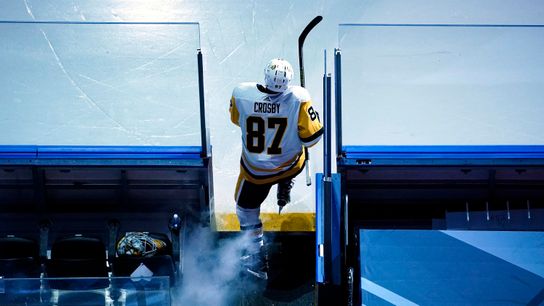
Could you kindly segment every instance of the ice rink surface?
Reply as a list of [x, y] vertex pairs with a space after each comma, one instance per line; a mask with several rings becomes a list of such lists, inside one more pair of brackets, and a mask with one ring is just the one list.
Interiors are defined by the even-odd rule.
[[[0, 0], [0, 20], [28, 21], [37, 20], [49, 21], [184, 22], [200, 22], [200, 44], [204, 57], [204, 71], [208, 122], [213, 150], [215, 207], [218, 213], [234, 213], [233, 191], [237, 178], [241, 148], [240, 131], [229, 120], [228, 105], [232, 89], [240, 82], [262, 80], [264, 65], [273, 57], [283, 57], [290, 61], [297, 72], [297, 38], [304, 26], [316, 15], [323, 15], [324, 20], [308, 37], [305, 47], [306, 84], [318, 109], [322, 110], [323, 49], [328, 49], [328, 70], [332, 70], [332, 51], [338, 44], [338, 23], [536, 24], [544, 24], [544, 4], [539, 0], [523, 1], [506, 0], [434, 1], [423, 0], [407, 1], [334, 1], [330, 0], [316, 1], [156, 1], [136, 0], [114, 1]], [[193, 67], [185, 68], [183, 63], [160, 66], [157, 61], [142, 67], [150, 60], [134, 63], [135, 73], [145, 73], [155, 69], [158, 76], [145, 83], [132, 83], [132, 88], [118, 83], [103, 71], [101, 77], [87, 77], [77, 74], [78, 65], [90, 64], [63, 58], [52, 31], [45, 29], [43, 33], [33, 38], [25, 35], [10, 37], [14, 31], [3, 31], [1, 39], [36, 45], [38, 50], [50, 52], [50, 65], [72, 77], [64, 79], [64, 84], [54, 84], [64, 87], [73, 99], [65, 100], [51, 99], [32, 92], [33, 81], [18, 80], [22, 92], [27, 93], [30, 100], [24, 102], [14, 99], [13, 75], [2, 74], [0, 88], [0, 144], [75, 144], [80, 139], [97, 142], [84, 144], [154, 145], [183, 145], [200, 139], [193, 137], [198, 117], [186, 116], [191, 107], [185, 99], [179, 106], [168, 100], [167, 90], [175, 96], [183, 71], [192, 71]], [[306, 187], [303, 177], [299, 177], [293, 191], [293, 202], [283, 211], [294, 213], [311, 213], [315, 211], [314, 186]], [[191, 58], [184, 51], [195, 47], [197, 43], [167, 46], [170, 41], [194, 41], [175, 35], [171, 39], [156, 35], [156, 39], [164, 39], [164, 53], [156, 53], [159, 58]], [[504, 115], [500, 109], [488, 108], [462, 109], [464, 119], [473, 121], [483, 117]], [[542, 135], [535, 134], [533, 122], [513, 137], [529, 135], [526, 142], [522, 136], [520, 143], [543, 144]], [[322, 144], [311, 149], [313, 171], [322, 172]], [[100, 88], [123, 86], [123, 102], [115, 101]], [[276, 213], [274, 188], [261, 211], [268, 213]], [[125, 36], [127, 52], [134, 48], [142, 48], [138, 41]], [[0, 46], [0, 57], [4, 58], [15, 50]], [[369, 135], [375, 140], [381, 138], [380, 129], [375, 128]], [[144, 98], [146, 85], [154, 92], [154, 96]], [[36, 71], [24, 71], [22, 75], [36, 75]], [[483, 133], [494, 133], [495, 128], [483, 129]], [[146, 115], [132, 117], [130, 110]], [[190, 88], [196, 85], [189, 82], [181, 85]], [[47, 83], [47, 79], [36, 77], [36, 81]], [[10, 61], [0, 60], [1, 65], [9, 65]], [[482, 134], [475, 139], [486, 139], [487, 134]], [[119, 119], [118, 112], [129, 111]], [[344, 74], [343, 79], [349, 81], [350, 75]], [[82, 45], [93, 50], [93, 44]], [[17, 66], [12, 67], [7, 71], [17, 71]], [[542, 123], [536, 123], [536, 127], [542, 129]]]

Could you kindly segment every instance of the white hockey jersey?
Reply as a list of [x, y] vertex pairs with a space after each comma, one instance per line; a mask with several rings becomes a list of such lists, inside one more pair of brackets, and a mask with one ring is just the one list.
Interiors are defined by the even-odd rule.
[[241, 172], [245, 179], [256, 184], [274, 183], [281, 179], [297, 175], [302, 170], [306, 156], [303, 149], [303, 145], [309, 147], [318, 142], [323, 132], [323, 128], [317, 111], [313, 108], [310, 96], [307, 90], [299, 86], [290, 86], [285, 92], [277, 94], [268, 94], [264, 88], [256, 83], [243, 83], [234, 89], [231, 100], [230, 109], [231, 121], [241, 128], [242, 134], [243, 150], [241, 160]]

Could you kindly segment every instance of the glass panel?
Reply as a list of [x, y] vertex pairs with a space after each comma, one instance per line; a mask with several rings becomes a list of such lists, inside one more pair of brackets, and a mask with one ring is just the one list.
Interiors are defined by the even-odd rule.
[[[168, 276], [135, 278], [125, 277], [95, 278], [0, 278], [0, 305], [10, 305], [14, 306], [23, 305], [125, 305], [170, 306], [170, 282]], [[105, 286], [94, 286], [100, 283]], [[73, 284], [82, 284], [78, 287]], [[71, 284], [69, 288], [64, 285]]]
[[350, 25], [339, 26], [339, 43], [342, 53], [343, 145], [447, 145], [544, 144], [544, 119], [544, 96], [541, 91], [544, 86], [544, 27], [539, 26], [415, 25]]
[[199, 36], [199, 25], [194, 23], [13, 23], [0, 23], [0, 104], [0, 144], [102, 145], [200, 145], [200, 130], [198, 84], [197, 51], [200, 47]]

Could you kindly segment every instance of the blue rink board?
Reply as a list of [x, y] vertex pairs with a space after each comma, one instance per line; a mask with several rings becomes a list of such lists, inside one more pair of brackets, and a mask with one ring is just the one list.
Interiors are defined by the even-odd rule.
[[370, 230], [360, 229], [361, 291], [363, 305], [541, 305], [544, 301], [544, 232], [441, 231], [421, 230]]
[[512, 146], [504, 145], [482, 146], [460, 146], [438, 145], [436, 146], [343, 146], [342, 148], [345, 158], [340, 162], [347, 166], [369, 165], [453, 165], [544, 165], [544, 145], [518, 145]]
[[148, 164], [157, 165], [169, 165], [202, 166], [202, 148], [199, 146], [34, 146], [30, 145], [26, 146], [18, 146], [4, 145], [0, 147], [0, 164], [9, 165], [55, 165], [59, 164], [74, 165], [144, 165]]

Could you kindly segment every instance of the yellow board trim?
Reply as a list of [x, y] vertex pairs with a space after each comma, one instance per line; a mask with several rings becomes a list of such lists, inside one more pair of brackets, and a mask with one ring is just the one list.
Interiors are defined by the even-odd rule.
[[[284, 213], [280, 214], [276, 213], [262, 213], [260, 215], [265, 231], [288, 232], [315, 232], [315, 213]], [[227, 232], [232, 231], [240, 231], [239, 223], [235, 213], [216, 213], [216, 221], [217, 231], [223, 231]]]

